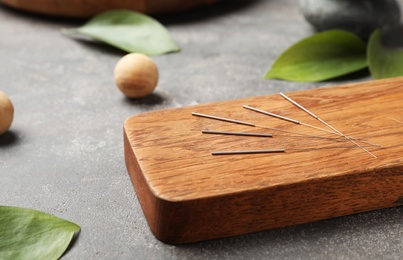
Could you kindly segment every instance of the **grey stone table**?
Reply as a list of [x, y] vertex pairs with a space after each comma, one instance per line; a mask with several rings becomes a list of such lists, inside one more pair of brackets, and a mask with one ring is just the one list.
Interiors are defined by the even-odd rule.
[[[297, 0], [255, 0], [251, 1], [228, 1], [212, 7], [160, 18], [182, 49], [180, 53], [154, 57], [160, 71], [160, 82], [153, 96], [136, 100], [126, 99], [115, 86], [113, 80], [113, 68], [124, 53], [97, 43], [73, 40], [60, 34], [61, 27], [76, 27], [84, 22], [41, 17], [16, 11], [0, 5], [0, 90], [8, 94], [15, 106], [15, 119], [9, 133], [0, 138], [0, 204], [38, 209], [75, 222], [83, 228], [79, 237], [63, 258], [68, 259], [381, 259], [403, 259], [403, 208], [399, 207], [252, 234], [185, 245], [167, 245], [154, 238], [148, 227], [126, 170], [123, 156], [122, 125], [127, 117], [147, 111], [192, 105], [201, 103], [333, 85], [353, 81], [348, 78], [319, 84], [293, 83], [281, 81], [265, 81], [261, 78], [277, 56], [288, 46], [313, 32], [298, 10]], [[371, 80], [366, 76], [357, 80]]]

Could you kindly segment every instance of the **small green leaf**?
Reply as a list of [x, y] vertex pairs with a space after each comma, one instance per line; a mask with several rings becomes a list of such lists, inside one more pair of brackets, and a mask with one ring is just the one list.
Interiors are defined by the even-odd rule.
[[129, 53], [133, 52], [142, 53], [151, 56], [172, 52], [179, 51], [179, 48], [172, 39], [169, 33], [164, 26], [154, 19], [141, 13], [125, 10], [114, 10], [105, 12], [98, 15], [93, 18], [81, 27], [73, 29], [63, 29], [62, 32], [66, 34], [80, 34], [85, 35], [118, 48]]
[[295, 81], [315, 82], [329, 79], [348, 74], [362, 69], [367, 67], [366, 52], [366, 45], [360, 38], [350, 32], [339, 30], [329, 30], [314, 35], [304, 39], [289, 48], [277, 58], [272, 67], [265, 75], [266, 80], [274, 78]]
[[403, 50], [392, 49], [386, 48], [382, 43], [382, 35], [380, 30], [375, 30], [370, 38], [368, 46], [368, 62], [370, 71], [373, 78], [376, 79], [387, 78], [392, 77], [403, 76]]
[[79, 231], [80, 227], [75, 224], [51, 215], [36, 210], [5, 206], [0, 206], [0, 259], [4, 260], [9, 259], [17, 260], [20, 259], [57, 259], [61, 257], [70, 243], [75, 233]]

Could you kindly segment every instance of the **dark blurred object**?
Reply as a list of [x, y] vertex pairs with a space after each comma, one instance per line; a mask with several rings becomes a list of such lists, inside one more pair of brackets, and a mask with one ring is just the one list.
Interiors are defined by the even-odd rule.
[[394, 0], [299, 0], [300, 9], [307, 20], [319, 31], [331, 29], [341, 29], [350, 31], [357, 34], [364, 39], [368, 39], [371, 33], [377, 28], [387, 30], [397, 25], [400, 21], [400, 13], [399, 4]]
[[87, 1], [83, 0], [56, 1], [52, 0], [0, 0], [1, 3], [14, 8], [26, 11], [54, 16], [66, 17], [87, 18], [108, 10], [119, 9], [127, 9], [153, 15], [171, 13], [188, 10], [194, 8], [215, 3], [222, 0], [91, 0]]

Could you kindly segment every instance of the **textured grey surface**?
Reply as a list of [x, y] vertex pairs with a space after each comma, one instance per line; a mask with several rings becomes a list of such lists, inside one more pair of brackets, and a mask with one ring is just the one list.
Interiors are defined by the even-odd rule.
[[[128, 100], [115, 88], [112, 74], [114, 66], [123, 53], [96, 43], [75, 41], [60, 34], [59, 28], [77, 26], [82, 22], [44, 18], [14, 11], [0, 5], [0, 89], [8, 94], [15, 106], [15, 119], [10, 132], [0, 138], [0, 204], [32, 208], [48, 212], [77, 223], [82, 227], [81, 234], [63, 259], [381, 259], [401, 259], [403, 255], [403, 208], [399, 207], [241, 236], [179, 246], [167, 245], [156, 240], [149, 230], [127, 173], [123, 157], [122, 124], [127, 117], [147, 111], [224, 100], [340, 84], [351, 80], [347, 79], [317, 84], [261, 80], [265, 71], [282, 51], [296, 41], [312, 33], [312, 29], [299, 12], [297, 1], [287, 0], [231, 1], [209, 8], [185, 14], [162, 18], [183, 52], [153, 58], [160, 68], [160, 83], [154, 95], [140, 100]], [[359, 80], [370, 80], [368, 76]]]

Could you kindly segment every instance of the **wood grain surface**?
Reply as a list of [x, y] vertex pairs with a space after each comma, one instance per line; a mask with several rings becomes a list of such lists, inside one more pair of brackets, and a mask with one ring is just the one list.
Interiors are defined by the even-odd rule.
[[93, 16], [101, 12], [114, 9], [127, 9], [137, 11], [148, 14], [162, 14], [182, 11], [214, 3], [221, 0], [138, 0], [71, 0], [67, 1], [63, 0], [0, 0], [0, 3], [7, 5], [11, 7], [23, 10], [47, 15], [67, 17], [86, 18]]
[[[168, 243], [184, 243], [237, 235], [309, 222], [388, 207], [401, 205], [403, 196], [403, 77], [385, 80], [285, 93], [290, 97], [348, 136], [363, 139], [357, 142], [378, 157], [373, 157], [343, 137], [277, 119], [242, 108], [242, 105], [249, 105], [320, 127], [327, 127], [277, 94], [205, 104], [183, 108], [150, 112], [128, 118], [124, 124], [124, 140], [126, 165], [151, 230], [158, 239]], [[196, 112], [251, 122], [260, 125], [327, 138], [310, 137], [261, 128], [241, 125], [193, 116], [190, 112]], [[212, 156], [211, 151], [271, 149], [284, 148], [286, 153]], [[273, 138], [203, 134], [202, 129], [227, 131], [269, 133], [273, 134]], [[364, 140], [381, 147], [362, 142]]]

